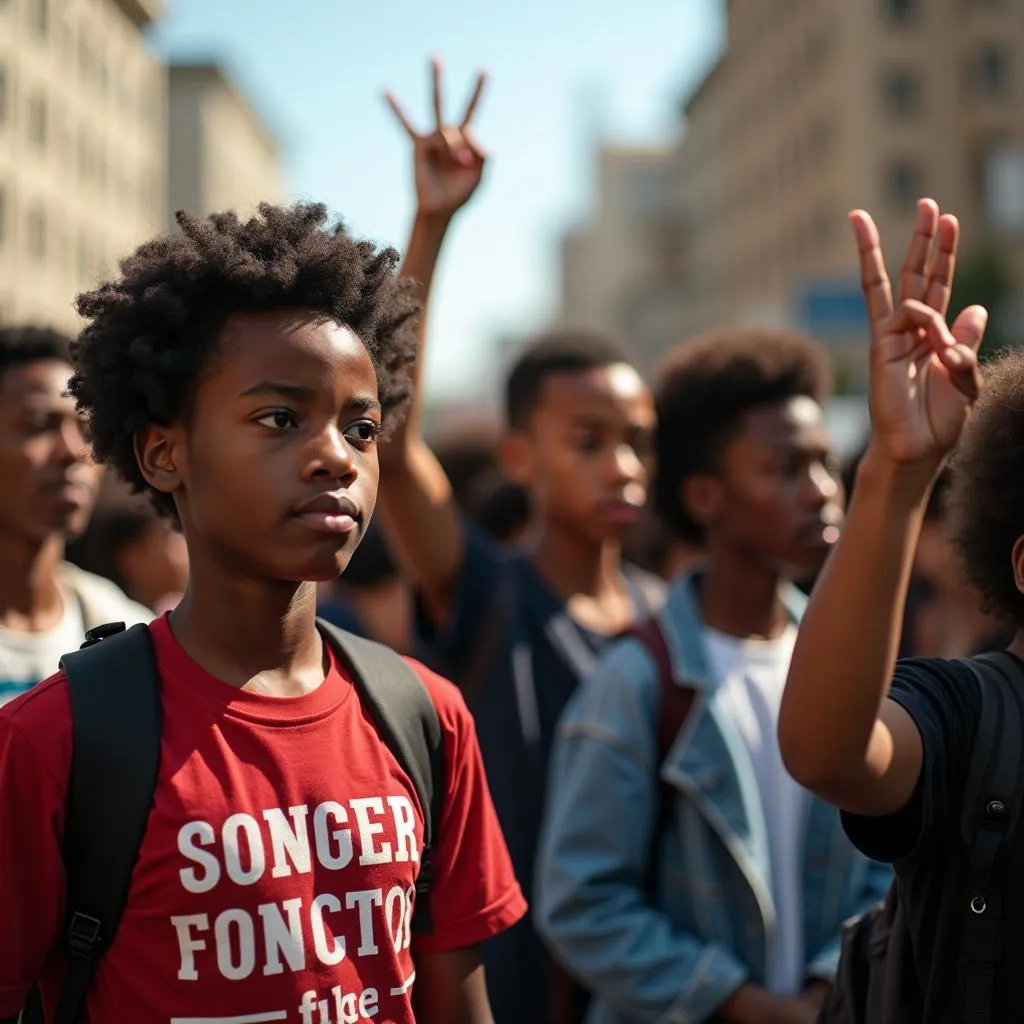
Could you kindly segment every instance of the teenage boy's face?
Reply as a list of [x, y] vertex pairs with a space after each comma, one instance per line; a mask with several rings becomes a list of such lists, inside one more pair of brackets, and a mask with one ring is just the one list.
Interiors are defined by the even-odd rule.
[[512, 442], [523, 451], [521, 471], [515, 475], [530, 489], [532, 505], [543, 518], [556, 521], [595, 541], [620, 536], [637, 521], [647, 497], [655, 416], [652, 396], [637, 372], [628, 365], [618, 364], [581, 372], [553, 373], [544, 381], [528, 432]]
[[85, 529], [96, 499], [101, 469], [89, 460], [87, 445], [73, 399], [65, 394], [72, 368], [61, 360], [42, 360], [8, 367], [0, 378], [0, 531], [38, 544], [55, 533], [73, 537]]
[[747, 412], [741, 431], [724, 446], [716, 487], [716, 509], [709, 529], [744, 556], [799, 580], [818, 572], [838, 536], [843, 514], [843, 497], [836, 461], [832, 452], [821, 407], [809, 397], [795, 397], [787, 401]]
[[235, 315], [225, 324], [219, 350], [200, 383], [189, 424], [165, 433], [166, 443], [150, 434], [151, 449], [142, 462], [164, 467], [151, 476], [157, 485], [175, 492], [194, 574], [205, 560], [248, 578], [286, 582], [320, 581], [334, 578], [347, 564], [369, 522], [376, 500], [379, 471], [375, 438], [381, 422], [375, 370], [365, 347], [351, 330], [311, 313], [291, 310]]

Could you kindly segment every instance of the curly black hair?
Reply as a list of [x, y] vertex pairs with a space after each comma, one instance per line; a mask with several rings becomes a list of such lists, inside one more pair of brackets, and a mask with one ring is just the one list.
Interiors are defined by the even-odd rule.
[[33, 325], [9, 325], [0, 327], [0, 376], [12, 366], [47, 360], [53, 360], [71, 363], [70, 346], [70, 339], [62, 333], [49, 327]]
[[691, 339], [670, 352], [660, 367], [655, 388], [658, 422], [656, 436], [657, 471], [654, 496], [656, 509], [672, 535], [691, 544], [703, 543], [703, 530], [684, 507], [681, 498], [683, 481], [695, 474], [714, 471], [722, 445], [740, 429], [744, 415], [752, 409], [804, 395], [823, 403], [832, 386], [831, 367], [825, 350], [809, 337], [790, 331], [754, 328], [714, 332]]
[[1024, 595], [1017, 588], [1012, 563], [1012, 550], [1024, 529], [1024, 353], [1013, 351], [999, 357], [984, 368], [984, 388], [951, 465], [952, 475], [945, 502], [949, 532], [962, 557], [965, 574], [981, 595], [984, 609], [1019, 626], [1024, 624]]
[[522, 430], [526, 428], [538, 402], [544, 381], [550, 375], [557, 373], [577, 373], [619, 364], [632, 365], [631, 361], [616, 341], [599, 332], [583, 329], [556, 329], [532, 339], [517, 357], [507, 378], [505, 390], [505, 413], [507, 426], [513, 430]]
[[233, 211], [200, 218], [183, 211], [175, 216], [181, 231], [152, 239], [121, 263], [121, 277], [77, 298], [77, 309], [88, 322], [72, 349], [75, 371], [69, 386], [79, 410], [86, 415], [95, 458], [112, 467], [136, 493], [149, 491], [157, 511], [175, 517], [172, 499], [151, 489], [140, 472], [133, 450], [133, 438], [149, 424], [168, 425], [188, 417], [198, 381], [215, 351], [224, 322], [235, 313], [291, 309], [310, 309], [349, 327], [360, 337], [374, 363], [385, 426], [403, 411], [411, 395], [410, 367], [416, 356], [414, 322], [418, 309], [411, 283], [395, 276], [398, 252], [349, 237], [342, 224], [329, 225], [324, 204], [300, 203], [287, 208], [263, 203], [258, 215], [242, 222]]

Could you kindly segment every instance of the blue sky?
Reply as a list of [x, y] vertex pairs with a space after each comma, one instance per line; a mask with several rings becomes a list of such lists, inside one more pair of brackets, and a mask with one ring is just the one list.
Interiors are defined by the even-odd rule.
[[525, 0], [501, 5], [469, 0], [389, 0], [381, 4], [317, 0], [168, 0], [166, 16], [153, 38], [170, 57], [215, 57], [225, 62], [284, 145], [286, 186], [290, 195], [324, 200], [357, 233], [402, 247], [412, 213], [413, 198], [407, 141], [379, 96], [384, 87], [395, 90], [413, 116], [426, 119], [429, 107], [427, 58], [436, 53], [445, 59], [448, 109], [460, 113], [476, 68], [486, 67], [492, 78], [477, 118], [477, 135], [491, 154], [485, 184], [455, 226], [443, 260], [432, 309], [427, 384], [432, 399], [466, 397], [483, 387], [493, 342], [504, 333], [518, 333], [542, 323], [556, 296], [558, 232], [586, 214], [590, 196], [593, 140], [597, 134], [616, 141], [645, 143], [666, 138], [678, 129], [678, 101], [701, 77], [722, 45], [721, 4], [715, 0], [621, 0], [601, 6], [585, 0]]

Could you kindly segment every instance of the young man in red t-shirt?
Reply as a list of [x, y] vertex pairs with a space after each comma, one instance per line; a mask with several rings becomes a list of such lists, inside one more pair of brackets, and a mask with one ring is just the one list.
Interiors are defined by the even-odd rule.
[[[456, 689], [413, 662], [442, 722], [446, 782], [430, 898], [435, 926], [428, 936], [411, 935], [411, 905], [423, 842], [423, 816], [411, 782], [380, 736], [351, 681], [315, 627], [316, 585], [343, 571], [369, 521], [378, 488], [377, 435], [409, 399], [416, 302], [395, 272], [398, 257], [327, 226], [323, 206], [268, 207], [244, 224], [232, 215], [177, 217], [183, 232], [147, 243], [123, 264], [121, 278], [78, 300], [87, 325], [77, 344], [71, 390], [86, 419], [96, 455], [180, 524], [189, 548], [191, 579], [180, 605], [150, 627], [159, 667], [164, 722], [157, 788], [123, 917], [111, 948], [97, 965], [82, 1014], [91, 1024], [279, 1021], [288, 1024], [354, 1024], [361, 1021], [487, 1024], [491, 1019], [478, 944], [518, 921], [526, 910], [492, 806], [471, 719]], [[65, 967], [59, 949], [65, 909], [62, 837], [72, 746], [68, 687], [60, 673], [3, 708], [0, 720], [0, 1020], [15, 1018], [35, 983], [51, 1016]]]

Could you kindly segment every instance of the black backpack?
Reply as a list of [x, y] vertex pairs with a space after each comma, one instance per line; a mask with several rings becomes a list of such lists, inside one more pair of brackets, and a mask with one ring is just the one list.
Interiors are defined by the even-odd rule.
[[[990, 1024], [996, 980], [1002, 961], [1002, 899], [1000, 874], [995, 869], [998, 854], [1013, 833], [1019, 817], [1024, 750], [1024, 679], [1014, 658], [999, 652], [964, 661], [978, 680], [981, 694], [981, 709], [961, 810], [960, 833], [969, 855], [967, 889], [962, 893], [963, 932], [963, 968], [966, 986], [963, 1020], [972, 1024]], [[845, 925], [836, 980], [821, 1014], [818, 1024], [919, 1024], [923, 1018], [922, 999], [897, 879], [893, 882], [883, 902]]]
[[[82, 649], [61, 659], [72, 703], [73, 747], [64, 838], [67, 885], [65, 946], [69, 967], [52, 1024], [75, 1024], [96, 963], [112, 943], [127, 900], [132, 875], [146, 827], [158, 775], [162, 725], [159, 677], [148, 626], [115, 623], [88, 630]], [[429, 897], [432, 874], [431, 853], [435, 848], [445, 786], [445, 769], [440, 722], [429, 694], [417, 676], [394, 651], [318, 620], [319, 631], [351, 672], [364, 706], [371, 712], [385, 742], [412, 781], [424, 813], [424, 847], [417, 881], [412, 927], [417, 934], [429, 933], [433, 926]], [[21, 1017], [22, 1024], [44, 1024], [38, 991], [34, 991]]]

